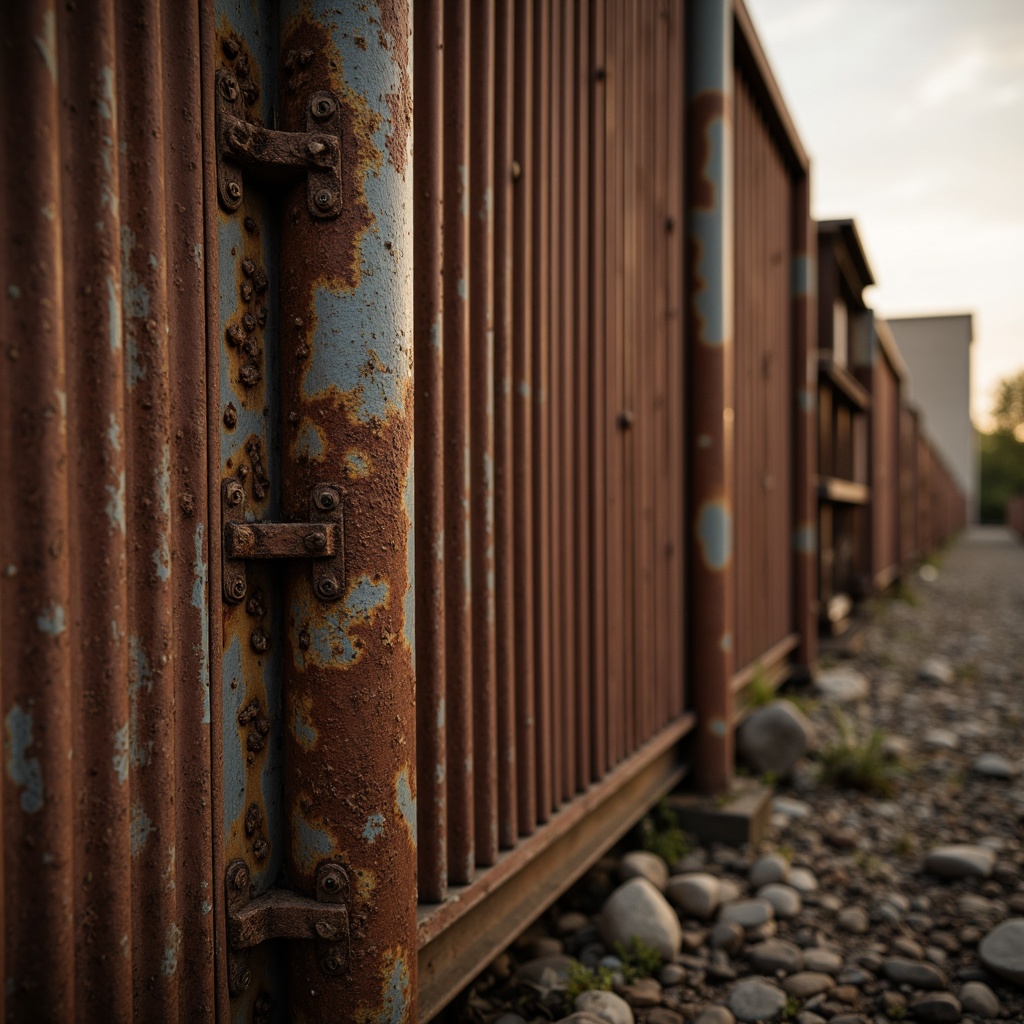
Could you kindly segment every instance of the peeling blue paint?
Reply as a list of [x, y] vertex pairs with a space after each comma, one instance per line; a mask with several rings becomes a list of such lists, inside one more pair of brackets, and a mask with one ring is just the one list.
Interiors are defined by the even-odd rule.
[[165, 950], [161, 968], [164, 977], [171, 977], [176, 973], [181, 942], [183, 935], [182, 931], [176, 923], [172, 922], [168, 929]]
[[695, 275], [704, 284], [692, 298], [702, 327], [699, 336], [700, 343], [710, 346], [723, 346], [727, 338], [728, 301], [731, 297], [726, 294], [725, 259], [730, 242], [726, 234], [732, 227], [725, 222], [723, 207], [726, 160], [726, 128], [720, 117], [708, 126], [709, 150], [708, 166], [704, 169], [704, 176], [714, 184], [716, 199], [711, 211], [696, 209], [690, 211], [690, 232], [697, 241]]
[[385, 824], [384, 816], [378, 812], [370, 815], [367, 819], [366, 825], [362, 833], [363, 838], [372, 843], [383, 833]]
[[456, 293], [459, 299], [464, 301], [468, 300], [468, 285], [465, 278], [459, 278], [456, 284]]
[[396, 805], [409, 830], [413, 846], [417, 845], [417, 831], [416, 802], [411, 790], [408, 769], [403, 768], [399, 773], [396, 782]]
[[431, 327], [430, 338], [430, 345], [436, 350], [441, 350], [443, 334], [441, 315], [439, 313]]
[[[411, 321], [412, 299], [411, 260], [396, 265], [393, 249], [411, 244], [411, 209], [408, 174], [400, 175], [389, 157], [388, 137], [393, 121], [387, 97], [402, 95], [401, 67], [382, 50], [363, 51], [356, 40], [381, 37], [381, 27], [375, 5], [343, 4], [324, 19], [345, 70], [346, 84], [355, 94], [365, 98], [373, 117], [372, 145], [383, 156], [380, 166], [366, 166], [362, 189], [375, 224], [360, 237], [362, 277], [354, 291], [332, 291], [337, 285], [319, 286], [314, 293], [315, 324], [310, 345], [311, 351], [302, 391], [310, 398], [332, 393], [344, 396], [350, 413], [364, 422], [383, 421], [395, 414], [403, 414], [412, 379], [412, 343], [405, 330]], [[411, 148], [411, 134], [407, 141], [407, 155]]]
[[703, 558], [708, 567], [716, 571], [723, 571], [730, 563], [732, 551], [732, 530], [731, 515], [722, 501], [708, 501], [701, 507], [698, 518], [697, 534], [702, 547]]
[[293, 715], [292, 730], [296, 740], [306, 751], [312, 750], [316, 743], [318, 736], [317, 730], [306, 717], [306, 710], [300, 703], [296, 702]]
[[132, 634], [129, 638], [129, 693], [130, 715], [130, 757], [132, 766], [141, 767], [148, 763], [153, 745], [153, 740], [144, 741], [140, 725], [141, 715], [140, 700], [143, 692], [148, 693], [152, 691], [154, 680], [152, 670], [147, 653], [140, 637]]
[[110, 412], [109, 422], [106, 434], [109, 446], [115, 451], [120, 452], [122, 447], [120, 425], [114, 413]]
[[44, 634], [56, 636], [66, 632], [66, 615], [64, 607], [54, 602], [49, 608], [43, 610], [36, 618], [37, 629]]
[[732, 634], [727, 632], [720, 637], [719, 644], [719, 648], [723, 653], [727, 653], [733, 649], [733, 638]]
[[158, 540], [158, 544], [152, 553], [152, 558], [156, 575], [161, 581], [166, 583], [170, 579], [171, 567], [169, 541], [168, 536], [161, 536]]
[[98, 76], [98, 86], [97, 109], [101, 116], [108, 120], [112, 120], [116, 103], [114, 85], [115, 80], [113, 68], [109, 66], [104, 66], [99, 69]]
[[149, 836], [154, 830], [151, 820], [141, 804], [137, 802], [131, 806], [129, 832], [131, 853], [133, 857], [139, 855], [145, 846]]
[[200, 655], [200, 682], [203, 692], [203, 709], [202, 724], [209, 724], [211, 720], [210, 701], [209, 611], [207, 595], [208, 579], [208, 564], [204, 557], [203, 542], [204, 524], [198, 522], [194, 536], [194, 548], [192, 606], [200, 612], [201, 626], [201, 642], [195, 646], [196, 653]]
[[[353, 625], [372, 621], [377, 611], [386, 605], [389, 593], [388, 583], [381, 581], [375, 582], [366, 574], [361, 574], [351, 586], [341, 609], [332, 609], [324, 613], [319, 610], [313, 612], [311, 594], [297, 600], [297, 611], [292, 620], [292, 641], [295, 660], [299, 668], [304, 670], [308, 661], [323, 665], [331, 664], [343, 667], [355, 664], [361, 653], [351, 639], [350, 630]], [[299, 623], [309, 623], [309, 648], [303, 651], [298, 642]]]
[[130, 726], [128, 722], [116, 730], [114, 737], [113, 767], [118, 779], [119, 784], [123, 785], [127, 782], [131, 760], [130, 755]]
[[792, 259], [792, 293], [794, 297], [814, 297], [816, 293], [817, 276], [815, 259], [807, 254], [797, 254]]
[[108, 310], [108, 340], [110, 351], [116, 354], [122, 349], [122, 335], [123, 331], [121, 297], [118, 284], [111, 275], [107, 281], [108, 296], [107, 300]]
[[722, 718], [712, 718], [708, 727], [710, 733], [717, 738], [724, 738], [728, 730], [727, 724]]
[[408, 969], [403, 958], [400, 954], [394, 954], [384, 994], [383, 1004], [375, 1024], [402, 1024], [407, 1020], [410, 980]]
[[363, 477], [369, 474], [371, 467], [368, 457], [357, 451], [351, 450], [345, 454], [345, 466], [347, 474], [351, 478], [358, 478]]
[[360, 618], [364, 621], [371, 621], [375, 612], [387, 603], [389, 589], [387, 583], [382, 581], [374, 583], [367, 574], [362, 574], [348, 593], [345, 603], [349, 616], [353, 619]]
[[26, 757], [27, 750], [33, 745], [33, 715], [23, 710], [16, 702], [5, 717], [6, 741], [6, 763], [7, 775], [15, 785], [21, 789], [20, 802], [23, 811], [30, 814], [38, 812], [44, 806], [44, 797], [41, 765], [37, 757]]
[[22, 293], [20, 288], [15, 284], [9, 284], [7, 290], [9, 297], [16, 300], [20, 298]]
[[436, 717], [436, 726], [439, 728], [444, 728], [446, 721], [446, 708], [444, 695], [442, 695], [439, 702]]
[[308, 421], [303, 424], [295, 443], [295, 453], [298, 458], [306, 458], [318, 461], [322, 461], [324, 454], [324, 446], [322, 436], [319, 429]]
[[303, 869], [312, 873], [321, 862], [333, 855], [335, 847], [334, 840], [324, 828], [315, 826], [309, 822], [301, 812], [297, 812], [294, 817], [295, 823], [295, 831], [293, 837], [293, 848], [297, 864]]
[[524, 380], [519, 380], [516, 385], [516, 392], [525, 399], [529, 400], [531, 396], [531, 386], [529, 382]]
[[801, 411], [807, 413], [814, 413], [817, 407], [817, 393], [812, 389], [808, 388], [798, 389], [797, 398], [798, 407]]
[[712, 448], [713, 440], [711, 436], [706, 434], [701, 434], [697, 440], [697, 447], [704, 450]]
[[121, 470], [118, 474], [116, 485], [104, 484], [104, 489], [108, 496], [105, 512], [112, 525], [124, 535], [126, 528], [125, 501], [126, 481], [125, 470]]
[[813, 523], [804, 523], [797, 527], [794, 534], [794, 547], [796, 551], [802, 554], [812, 556], [816, 554], [818, 549], [817, 529]]

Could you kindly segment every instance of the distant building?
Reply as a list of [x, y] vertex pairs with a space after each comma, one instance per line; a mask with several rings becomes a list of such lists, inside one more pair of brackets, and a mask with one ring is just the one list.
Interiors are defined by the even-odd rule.
[[888, 318], [888, 322], [908, 370], [906, 385], [908, 401], [922, 412], [928, 434], [966, 495], [969, 522], [978, 518], [978, 458], [974, 432], [969, 413], [970, 381], [970, 346], [973, 339], [972, 314]]

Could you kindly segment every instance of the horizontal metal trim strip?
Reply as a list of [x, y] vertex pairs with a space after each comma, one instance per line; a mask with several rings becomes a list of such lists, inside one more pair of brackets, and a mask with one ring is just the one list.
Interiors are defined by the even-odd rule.
[[419, 927], [419, 1019], [430, 1020], [462, 986], [500, 952], [584, 872], [656, 802], [682, 780], [687, 771], [677, 741], [695, 727], [697, 717], [687, 712], [600, 781], [554, 816], [550, 824], [507, 853], [472, 885], [451, 889], [446, 903], [421, 908]]
[[760, 670], [770, 678], [780, 674], [779, 670], [787, 656], [799, 646], [800, 637], [798, 633], [791, 633], [768, 650], [762, 654], [732, 676], [731, 686], [734, 693], [748, 685]]
[[860, 409], [866, 411], [871, 407], [871, 396], [868, 390], [844, 367], [835, 362], [831, 357], [821, 356], [818, 362], [820, 374], [831, 383], [841, 396]]

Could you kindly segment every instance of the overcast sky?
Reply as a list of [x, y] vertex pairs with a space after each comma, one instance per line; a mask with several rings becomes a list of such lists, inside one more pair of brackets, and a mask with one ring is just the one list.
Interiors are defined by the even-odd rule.
[[812, 165], [812, 208], [816, 218], [854, 217], [878, 284], [867, 292], [867, 302], [884, 316], [967, 312], [974, 313], [972, 415], [984, 427], [998, 379], [1024, 368], [1024, 0], [745, 0]]

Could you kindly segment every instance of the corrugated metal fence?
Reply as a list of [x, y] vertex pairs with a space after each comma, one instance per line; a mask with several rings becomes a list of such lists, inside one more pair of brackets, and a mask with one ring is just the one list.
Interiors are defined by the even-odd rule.
[[0, 336], [3, 340], [0, 518], [0, 678], [6, 761], [3, 801], [4, 1012], [8, 1020], [203, 1020], [213, 1014], [214, 966], [208, 610], [207, 422], [204, 240], [198, 20], [194, 10], [141, 2], [128, 18], [111, 3], [72, 5], [33, 2], [6, 6], [2, 36], [3, 142], [0, 163]]

